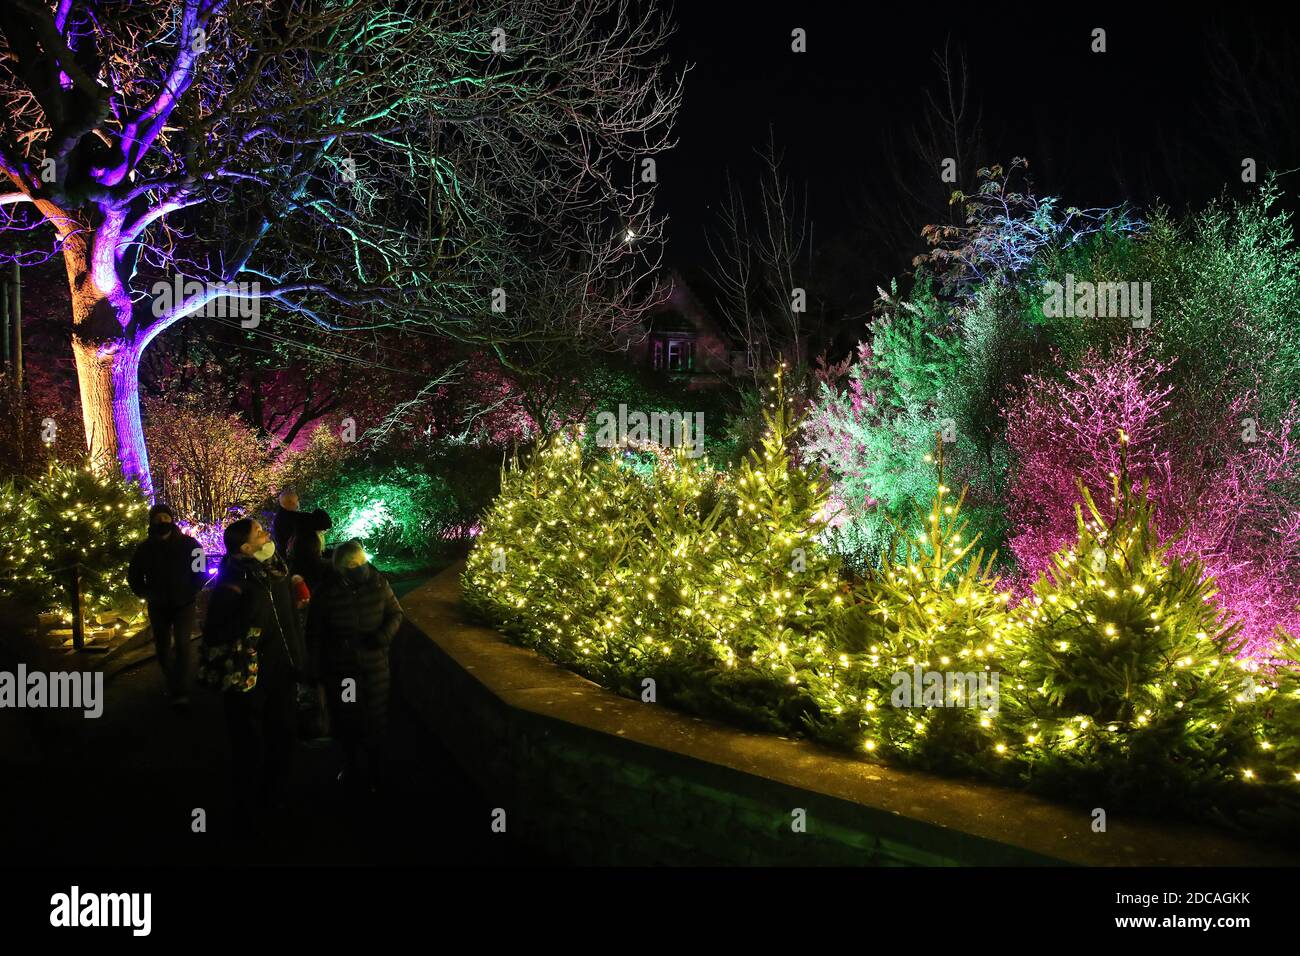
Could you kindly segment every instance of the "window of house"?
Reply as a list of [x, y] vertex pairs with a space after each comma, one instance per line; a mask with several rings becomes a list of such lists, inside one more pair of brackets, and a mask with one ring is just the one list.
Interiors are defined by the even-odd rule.
[[664, 339], [654, 339], [652, 343], [652, 367], [656, 370], [665, 370], [685, 372], [694, 370], [695, 342], [688, 338], [666, 338]]
[[668, 369], [675, 371], [694, 371], [694, 342], [689, 339], [673, 339], [668, 341], [667, 362]]

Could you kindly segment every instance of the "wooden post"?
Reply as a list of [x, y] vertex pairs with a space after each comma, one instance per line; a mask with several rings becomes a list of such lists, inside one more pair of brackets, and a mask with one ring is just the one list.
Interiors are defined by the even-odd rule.
[[71, 602], [72, 606], [72, 637], [74, 650], [81, 651], [84, 647], [84, 618], [81, 583], [80, 564], [75, 564], [72, 570]]
[[0, 343], [2, 343], [4, 368], [6, 373], [12, 372], [11, 357], [12, 341], [10, 327], [10, 309], [9, 286], [8, 282], [0, 282]]
[[23, 384], [22, 325], [22, 296], [21, 267], [18, 262], [13, 261], [13, 297], [12, 312], [13, 334], [13, 354], [12, 358], [16, 384], [21, 399]]
[[[13, 337], [12, 364], [16, 418], [19, 439], [16, 443], [19, 471], [24, 469], [28, 436], [26, 432], [27, 423], [23, 382], [24, 373], [22, 348], [23, 344], [21, 282], [21, 265], [15, 260], [13, 264], [12, 303], [11, 319], [13, 328]], [[6, 311], [10, 308], [8, 296], [6, 296]], [[9, 341], [6, 337], [6, 349]], [[11, 289], [5, 288], [6, 294]]]

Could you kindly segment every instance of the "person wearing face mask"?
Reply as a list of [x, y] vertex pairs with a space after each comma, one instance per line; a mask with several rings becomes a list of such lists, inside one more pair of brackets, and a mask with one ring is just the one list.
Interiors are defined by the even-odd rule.
[[287, 777], [296, 740], [297, 709], [296, 688], [304, 658], [303, 641], [296, 613], [290, 573], [265, 528], [257, 520], [246, 518], [232, 523], [223, 533], [227, 552], [222, 561], [205, 622], [204, 640], [213, 646], [250, 640], [257, 651], [257, 669], [252, 688], [231, 687], [222, 691], [230, 742], [237, 808], [245, 822], [273, 803]]
[[146, 600], [148, 616], [155, 643], [157, 659], [164, 674], [168, 694], [174, 706], [182, 708], [189, 704], [190, 658], [191, 638], [195, 621], [195, 598], [206, 582], [204, 551], [196, 540], [177, 529], [173, 510], [163, 503], [150, 508], [148, 536], [135, 550], [128, 566], [128, 584], [133, 592]]
[[387, 723], [390, 686], [389, 648], [403, 620], [403, 611], [387, 581], [370, 562], [360, 542], [354, 539], [335, 547], [332, 559], [334, 572], [322, 585], [311, 602], [309, 626], [320, 655], [320, 665], [335, 737], [343, 743], [346, 765], [343, 779], [353, 794], [362, 796], [383, 784], [382, 752]]

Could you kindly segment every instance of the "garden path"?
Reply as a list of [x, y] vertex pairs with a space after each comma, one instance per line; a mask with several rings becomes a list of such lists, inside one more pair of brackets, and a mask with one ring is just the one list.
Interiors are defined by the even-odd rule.
[[[0, 760], [8, 786], [0, 788], [0, 854], [35, 864], [207, 864], [229, 862], [320, 864], [488, 865], [539, 862], [508, 835], [490, 833], [491, 803], [420, 724], [397, 704], [391, 720], [395, 790], [362, 806], [348, 805], [336, 780], [342, 760], [337, 744], [328, 740], [299, 742], [286, 810], [264, 820], [265, 836], [252, 843], [229, 828], [228, 752], [221, 703], [214, 695], [196, 691], [190, 711], [174, 712], [165, 698], [160, 668], [148, 657], [108, 678], [103, 717], [86, 720], [80, 712], [0, 710]], [[207, 833], [191, 832], [192, 811], [198, 806], [207, 810]]]

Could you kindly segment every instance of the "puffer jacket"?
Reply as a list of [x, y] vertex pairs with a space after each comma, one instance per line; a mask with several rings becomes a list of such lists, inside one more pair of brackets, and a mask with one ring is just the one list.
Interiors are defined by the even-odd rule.
[[[365, 564], [348, 572], [331, 574], [313, 595], [309, 617], [309, 629], [320, 660], [321, 675], [332, 710], [337, 714], [336, 727], [342, 733], [357, 733], [368, 736], [382, 733], [386, 729], [390, 691], [389, 648], [403, 620], [403, 611], [386, 579], [373, 565]], [[341, 706], [341, 682], [347, 678], [356, 679], [358, 692], [356, 704]]]

